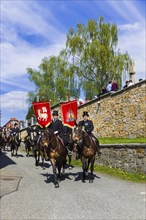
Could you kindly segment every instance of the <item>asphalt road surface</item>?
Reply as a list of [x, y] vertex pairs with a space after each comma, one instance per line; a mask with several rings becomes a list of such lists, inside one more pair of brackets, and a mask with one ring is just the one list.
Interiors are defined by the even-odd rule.
[[105, 175], [99, 173], [95, 173], [93, 184], [86, 181], [86, 183], [82, 183], [81, 176], [81, 168], [75, 167], [72, 170], [66, 169], [65, 180], [61, 181], [59, 188], [54, 188], [52, 170], [49, 162], [46, 162], [46, 169], [43, 170], [40, 166], [37, 169], [34, 164], [34, 157], [26, 157], [24, 152], [19, 152], [19, 158], [11, 157], [9, 152], [0, 155], [1, 165], [1, 188], [0, 211], [0, 219], [5, 220], [62, 220], [66, 219], [70, 220], [74, 219], [76, 220], [80, 219], [118, 220], [142, 220], [146, 219], [146, 188], [145, 184], [141, 184], [124, 181]]

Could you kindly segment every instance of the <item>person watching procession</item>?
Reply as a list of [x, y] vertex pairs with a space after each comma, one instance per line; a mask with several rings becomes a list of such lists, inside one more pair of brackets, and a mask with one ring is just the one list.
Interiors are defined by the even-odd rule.
[[110, 80], [106, 88], [107, 93], [108, 92], [110, 92], [112, 87], [112, 82]]
[[114, 79], [112, 83], [111, 91], [114, 92], [118, 91], [118, 85], [116, 81]]

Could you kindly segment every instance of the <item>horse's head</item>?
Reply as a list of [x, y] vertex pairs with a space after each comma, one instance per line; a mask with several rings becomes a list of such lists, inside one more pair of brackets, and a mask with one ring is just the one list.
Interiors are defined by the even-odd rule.
[[72, 133], [71, 138], [73, 142], [77, 142], [82, 140], [80, 139], [82, 139], [84, 135], [84, 130], [83, 132], [82, 127], [77, 124], [72, 130]]
[[49, 129], [42, 129], [41, 133], [41, 137], [39, 143], [41, 147], [48, 147], [49, 144], [51, 140], [50, 139], [50, 134], [48, 130]]

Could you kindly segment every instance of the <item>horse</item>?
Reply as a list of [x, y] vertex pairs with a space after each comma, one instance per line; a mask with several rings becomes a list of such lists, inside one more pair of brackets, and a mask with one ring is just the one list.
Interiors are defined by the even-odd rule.
[[82, 182], [85, 182], [86, 176], [87, 172], [88, 174], [88, 170], [90, 167], [90, 171], [89, 182], [92, 183], [93, 183], [93, 176], [94, 166], [96, 154], [96, 151], [98, 154], [99, 148], [99, 141], [95, 139], [95, 138], [92, 134], [90, 135], [86, 132], [82, 130], [82, 127], [77, 124], [72, 130], [71, 139], [80, 149], [79, 149], [81, 153], [81, 159], [83, 172], [82, 177]]
[[26, 156], [29, 157], [30, 155], [30, 154], [31, 148], [34, 154], [34, 140], [32, 135], [30, 136], [27, 135], [24, 139], [25, 148], [26, 152]]
[[17, 155], [18, 157], [18, 149], [20, 145], [21, 141], [20, 133], [19, 132], [17, 133], [13, 132], [15, 133], [11, 134], [10, 142], [11, 152], [11, 156], [14, 156], [14, 152], [16, 157]]
[[62, 139], [55, 135], [51, 129], [47, 128], [43, 128], [42, 130], [40, 139], [38, 145], [39, 143], [39, 151], [42, 158], [42, 162], [44, 159], [48, 159], [50, 160], [53, 171], [54, 178], [54, 182], [55, 188], [58, 188], [59, 186], [59, 181], [61, 178], [61, 169], [63, 169], [63, 175], [65, 174], [66, 156], [66, 150], [64, 145]]

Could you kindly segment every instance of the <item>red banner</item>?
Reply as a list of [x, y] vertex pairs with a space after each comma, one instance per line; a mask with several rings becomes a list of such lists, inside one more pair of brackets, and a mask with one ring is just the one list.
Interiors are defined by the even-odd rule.
[[73, 127], [74, 126], [77, 119], [77, 100], [72, 100], [74, 101], [69, 101], [65, 103], [61, 104], [61, 109], [63, 120], [64, 125], [66, 125], [70, 127]]
[[44, 102], [34, 102], [32, 103], [34, 112], [38, 123], [41, 127], [45, 126], [46, 127], [50, 124], [51, 120], [51, 113], [50, 102], [48, 101]]

